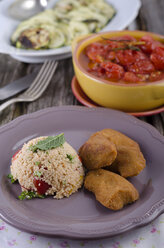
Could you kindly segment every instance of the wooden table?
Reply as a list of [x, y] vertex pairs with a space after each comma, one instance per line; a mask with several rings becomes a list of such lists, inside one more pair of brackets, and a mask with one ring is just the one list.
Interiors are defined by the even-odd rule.
[[[3, 111], [0, 115], [0, 126], [23, 114], [29, 113], [48, 107], [52, 106], [65, 105], [80, 105], [73, 95], [71, 88], [71, 81], [74, 74], [71, 57], [70, 59], [60, 61], [56, 72], [54, 75], [48, 88], [42, 96], [37, 101], [30, 103], [19, 103], [12, 105]], [[138, 16], [135, 22], [131, 25], [130, 25], [129, 29], [138, 29], [152, 31], [160, 34], [164, 34], [164, 20], [163, 16], [164, 10], [164, 0], [142, 0], [142, 6]], [[0, 54], [0, 87], [31, 72], [35, 71], [39, 69], [41, 65], [37, 64], [26, 64], [15, 60], [9, 56]], [[153, 125], [164, 135], [164, 113], [151, 116], [139, 118]]]

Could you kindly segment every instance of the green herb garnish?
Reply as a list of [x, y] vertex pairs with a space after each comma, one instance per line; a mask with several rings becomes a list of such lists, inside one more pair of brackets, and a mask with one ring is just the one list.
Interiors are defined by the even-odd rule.
[[49, 136], [43, 140], [39, 141], [36, 145], [30, 147], [30, 150], [34, 152], [35, 152], [39, 149], [40, 150], [46, 151], [60, 146], [64, 144], [65, 140], [64, 135], [64, 133], [62, 133], [56, 136]]
[[36, 160], [35, 165], [39, 166], [41, 163], [42, 162], [37, 161]]
[[71, 163], [73, 159], [73, 156], [70, 154], [66, 154], [66, 156], [70, 161]]
[[107, 38], [105, 37], [101, 37], [103, 40], [107, 40], [115, 42], [132, 42], [130, 40], [122, 39], [119, 40]]
[[124, 47], [120, 47], [111, 49], [112, 51], [123, 50], [127, 50], [140, 51], [140, 48], [139, 48], [135, 46], [128, 45]]
[[17, 180], [14, 179], [12, 174], [11, 173], [7, 175], [7, 179], [8, 177], [11, 181], [11, 183], [15, 183]]
[[44, 195], [40, 195], [35, 192], [29, 191], [24, 191], [17, 197], [21, 200], [28, 199], [29, 200], [33, 198], [41, 198], [42, 199], [46, 197]]
[[128, 49], [135, 51], [141, 51], [140, 48], [139, 48], [135, 46], [128, 46]]
[[43, 172], [37, 171], [35, 171], [34, 174], [34, 176], [41, 177], [42, 173]]
[[138, 45], [142, 45], [146, 43], [143, 41], [138, 41], [124, 40], [125, 39], [120, 40], [116, 40], [103, 37], [100, 37], [104, 40], [107, 40], [120, 43], [125, 46], [123, 47], [119, 47], [111, 49], [112, 51], [123, 50], [127, 50], [140, 51], [140, 48], [136, 46]]
[[104, 40], [108, 40], [111, 41], [126, 44], [124, 43], [129, 43], [131, 45], [145, 45], [145, 41], [137, 41], [122, 39], [118, 39], [120, 40], [113, 39], [102, 37], [100, 37]]

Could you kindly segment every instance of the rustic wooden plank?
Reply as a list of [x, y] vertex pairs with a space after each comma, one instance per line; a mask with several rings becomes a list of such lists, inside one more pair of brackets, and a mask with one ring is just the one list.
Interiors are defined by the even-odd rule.
[[[71, 59], [65, 59], [67, 60], [60, 61], [57, 70], [54, 75], [52, 79], [50, 84], [47, 89], [39, 99], [31, 103], [18, 103], [14, 105], [10, 106], [0, 115], [0, 119], [1, 124], [5, 124], [7, 122], [20, 115], [33, 112], [47, 107], [61, 105], [73, 105], [74, 103], [74, 97], [72, 93], [71, 86], [71, 81], [74, 74]], [[11, 74], [10, 72], [8, 77], [12, 80], [17, 79], [16, 75], [21, 73], [21, 69], [23, 69], [18, 66], [22, 64], [25, 66], [26, 74], [40, 69], [41, 65], [33, 64], [26, 64], [18, 62], [16, 64], [12, 63]], [[14, 69], [17, 72], [13, 73]], [[8, 116], [8, 119], [3, 117]], [[6, 83], [6, 81], [4, 78], [4, 82]]]
[[35, 111], [41, 109], [52, 106], [67, 105], [73, 105], [74, 99], [74, 97], [71, 90], [71, 81], [74, 73], [73, 71], [73, 67], [71, 61], [71, 59], [68, 59], [60, 61], [57, 69], [52, 79], [50, 84], [47, 89], [39, 99], [34, 102], [24, 104], [24, 108], [23, 112], [26, 113], [30, 113]]
[[[148, 123], [152, 125], [163, 135], [164, 135], [164, 127], [163, 122], [164, 124], [164, 118], [163, 118], [163, 121], [161, 115], [161, 114], [156, 114], [158, 115], [154, 115], [145, 117], [140, 117], [139, 119]], [[163, 116], [164, 117], [164, 115], [164, 114], [162, 114]]]
[[157, 115], [153, 115], [152, 118], [152, 125], [156, 127], [161, 134], [164, 135], [164, 120], [162, 119], [162, 115], [164, 114], [159, 114]]
[[162, 0], [142, 0], [142, 6], [140, 12], [140, 16], [139, 14], [140, 19], [141, 29], [146, 30], [147, 30], [161, 34], [164, 34], [164, 20], [163, 16], [164, 10], [164, 1]]
[[[156, 120], [159, 115], [161, 119], [161, 121], [160, 126], [158, 123], [159, 128], [157, 128], [160, 132], [160, 133], [164, 135], [164, 112], [160, 113], [162, 114], [157, 115]], [[155, 126], [156, 126], [156, 125], [155, 124]], [[161, 132], [161, 130], [162, 130], [162, 131]]]
[[[1, 53], [0, 58], [0, 86], [3, 86], [9, 83], [34, 71], [38, 70], [41, 65], [34, 65], [23, 63], [20, 62], [7, 55], [2, 55]], [[0, 114], [0, 124], [2, 125], [10, 121], [20, 115], [24, 113], [24, 112], [21, 106], [23, 105], [21, 104], [14, 104], [10, 106], [1, 113]]]
[[26, 75], [27, 71], [27, 65], [19, 62], [7, 55], [2, 55], [1, 53], [0, 66], [0, 85], [2, 86], [8, 83], [13, 81], [14, 80], [23, 76]]
[[[142, 0], [142, 6], [137, 19], [138, 23], [140, 29], [161, 34], [164, 34], [164, 20], [163, 16], [164, 10], [164, 1], [162, 0]], [[154, 115], [149, 117], [141, 118], [140, 119], [145, 121], [151, 124], [157, 128], [160, 133], [164, 135], [164, 113], [160, 113], [162, 114]]]

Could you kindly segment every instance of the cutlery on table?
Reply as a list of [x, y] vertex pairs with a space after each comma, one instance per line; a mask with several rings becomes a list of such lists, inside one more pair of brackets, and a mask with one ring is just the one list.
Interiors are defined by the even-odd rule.
[[28, 89], [32, 82], [36, 77], [38, 73], [39, 72], [34, 72], [30, 74], [16, 80], [0, 88], [0, 101], [3, 101], [17, 94], [23, 92], [21, 91]]
[[42, 11], [46, 8], [48, 3], [46, 2], [49, 0], [15, 0], [9, 7], [8, 12], [11, 17], [18, 20], [23, 20], [27, 19], [32, 16], [33, 16]]
[[43, 93], [46, 89], [50, 82], [55, 71], [57, 67], [58, 63], [57, 61], [45, 61], [38, 74], [34, 80], [29, 88], [24, 92], [17, 97], [11, 99], [0, 105], [0, 111], [4, 110], [6, 107], [14, 103], [19, 102], [31, 102], [39, 98]]

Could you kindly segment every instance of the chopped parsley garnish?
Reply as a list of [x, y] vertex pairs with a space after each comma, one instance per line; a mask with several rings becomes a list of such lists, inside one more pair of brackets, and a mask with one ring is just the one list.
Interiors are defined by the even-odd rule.
[[71, 163], [73, 160], [73, 156], [70, 154], [66, 154], [66, 156], [70, 161]]
[[34, 174], [34, 176], [41, 177], [42, 173], [43, 172], [37, 171], [35, 171]]
[[8, 177], [11, 181], [11, 183], [15, 183], [17, 180], [14, 179], [12, 174], [11, 173], [7, 175], [7, 179]]
[[17, 197], [21, 200], [28, 199], [29, 200], [33, 198], [41, 198], [42, 199], [46, 197], [44, 195], [40, 195], [35, 192], [29, 191], [24, 191]]
[[56, 148], [64, 144], [65, 140], [64, 135], [64, 133], [62, 133], [56, 136], [49, 136], [43, 140], [39, 141], [36, 145], [30, 146], [30, 148], [29, 149], [34, 152], [37, 152], [37, 150], [41, 150], [46, 151], [51, 149]]
[[37, 161], [36, 160], [35, 165], [39, 166], [41, 163], [42, 162]]

